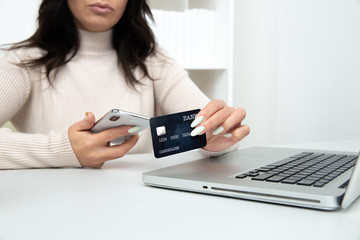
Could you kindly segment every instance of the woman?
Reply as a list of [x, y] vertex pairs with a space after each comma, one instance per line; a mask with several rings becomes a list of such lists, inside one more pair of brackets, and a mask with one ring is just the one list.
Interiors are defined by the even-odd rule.
[[[158, 48], [152, 32], [146, 20], [147, 16], [152, 18], [151, 12], [145, 0], [129, 1], [123, 0], [43, 0], [39, 8], [38, 28], [32, 37], [11, 47], [4, 58], [0, 62], [0, 126], [10, 120], [19, 132], [14, 133], [7, 129], [0, 129], [0, 169], [44, 167], [87, 167], [100, 168], [106, 161], [121, 157], [128, 153], [146, 152], [151, 150], [149, 131], [144, 132], [140, 140], [138, 134], [120, 145], [111, 146], [107, 143], [132, 131], [135, 126], [123, 126], [94, 134], [89, 131], [95, 123], [95, 116], [100, 117], [112, 107], [148, 116], [178, 112], [198, 108], [202, 108], [192, 124], [194, 129], [191, 135], [206, 134], [208, 141], [202, 152], [209, 156], [216, 156], [235, 148], [236, 144], [249, 133], [249, 127], [241, 124], [246, 115], [243, 109], [233, 109], [220, 100], [210, 101], [188, 77], [185, 71], [180, 68]], [[79, 120], [85, 111], [86, 115], [83, 120]]]

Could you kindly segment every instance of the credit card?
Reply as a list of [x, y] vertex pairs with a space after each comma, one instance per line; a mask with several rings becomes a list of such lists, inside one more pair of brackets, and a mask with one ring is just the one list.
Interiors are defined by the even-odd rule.
[[193, 129], [190, 125], [195, 118], [196, 114], [201, 110], [199, 108], [194, 110], [188, 111], [156, 117], [150, 119], [150, 124], [152, 139], [154, 154], [155, 158], [159, 158], [183, 152], [203, 147], [207, 145], [206, 138], [206, 134], [200, 135], [193, 137], [190, 134]]

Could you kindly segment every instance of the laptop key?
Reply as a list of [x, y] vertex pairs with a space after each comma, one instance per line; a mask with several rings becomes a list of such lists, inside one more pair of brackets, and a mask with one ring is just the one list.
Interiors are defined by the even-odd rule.
[[241, 175], [237, 175], [236, 178], [242, 179], [247, 177], [249, 175], [247, 174], [239, 174]]
[[304, 179], [300, 181], [296, 184], [301, 185], [310, 186], [316, 182], [317, 181], [313, 180]]
[[291, 157], [303, 157], [308, 156], [314, 153], [312, 152], [304, 152], [297, 154]]
[[285, 178], [284, 176], [274, 176], [272, 177], [271, 177], [267, 179], [266, 180], [266, 181], [271, 182], [279, 182]]
[[263, 172], [269, 172], [267, 171], [271, 170], [271, 168], [263, 167], [262, 167], [258, 169], [260, 170], [258, 171]]
[[282, 179], [281, 183], [294, 184], [300, 180], [296, 178], [288, 178], [283, 180]]
[[320, 183], [316, 183], [312, 186], [317, 187], [322, 187], [327, 183], [322, 183], [318, 182]]
[[273, 176], [275, 174], [272, 174], [264, 173], [260, 175], [252, 178], [252, 180], [264, 181], [265, 180]]
[[259, 173], [251, 173], [247, 175], [250, 177], [255, 177], [261, 174]]

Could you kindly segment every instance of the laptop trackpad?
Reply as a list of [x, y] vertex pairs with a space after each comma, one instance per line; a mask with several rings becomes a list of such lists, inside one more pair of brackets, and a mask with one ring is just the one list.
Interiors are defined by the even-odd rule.
[[[289, 156], [289, 151], [273, 151], [262, 148], [253, 147], [248, 149], [235, 151], [216, 158], [212, 158], [202, 159], [178, 165], [163, 169], [157, 170], [158, 173], [162, 172], [161, 175], [178, 178], [189, 178], [190, 175], [193, 180], [197, 175], [201, 180], [206, 176], [210, 177], [213, 176], [227, 176], [255, 169], [267, 164], [283, 159]], [[294, 154], [293, 150], [290, 154]]]

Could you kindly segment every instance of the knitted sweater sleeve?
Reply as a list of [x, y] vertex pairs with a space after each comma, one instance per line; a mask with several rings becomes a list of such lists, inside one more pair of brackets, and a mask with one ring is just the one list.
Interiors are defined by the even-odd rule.
[[[35, 134], [14, 132], [6, 128], [0, 128], [0, 169], [38, 168], [51, 167], [81, 167], [72, 149], [68, 139], [67, 129], [57, 132], [50, 131], [47, 135], [41, 134]], [[13, 51], [6, 54], [0, 61], [0, 126], [9, 121], [20, 111], [24, 109], [27, 100], [31, 93], [31, 86], [28, 72], [15, 64], [20, 62], [18, 55]]]

